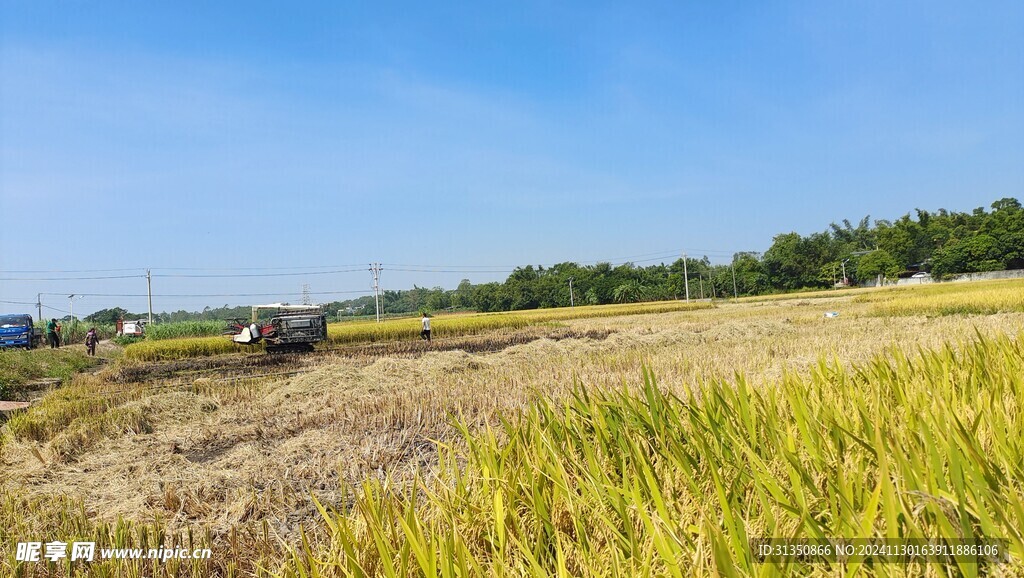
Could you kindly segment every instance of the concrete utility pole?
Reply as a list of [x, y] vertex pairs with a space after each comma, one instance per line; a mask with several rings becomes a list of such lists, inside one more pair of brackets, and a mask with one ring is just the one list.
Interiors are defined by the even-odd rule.
[[37, 320], [42, 320], [42, 316], [41, 307], [42, 309], [41, 300], [41, 293], [37, 293], [37, 302], [38, 316]]
[[684, 280], [686, 301], [688, 304], [690, 300], [689, 292], [687, 267], [686, 260], [686, 255], [683, 251], [682, 257], [683, 261], [684, 275]]
[[153, 323], [152, 290], [151, 289], [151, 272], [149, 268], [146, 271], [147, 284], [148, 302], [148, 323], [151, 324]]
[[732, 274], [732, 278], [734, 290], [734, 299], [738, 299], [738, 294], [736, 281], [735, 270], [735, 259], [731, 265]]
[[75, 294], [73, 293], [70, 295], [68, 295], [68, 302], [72, 305], [68, 308], [72, 309], [69, 313], [71, 314], [71, 328], [68, 333], [68, 337], [65, 337], [66, 341], [64, 342], [67, 343], [67, 339], [71, 339], [71, 334], [75, 332]]
[[570, 303], [571, 307], [574, 307], [573, 283], [574, 279], [575, 278], [571, 277], [568, 280], [569, 284], [570, 294]]
[[379, 286], [379, 279], [381, 268], [380, 263], [370, 263], [370, 270], [373, 276], [374, 282], [376, 317], [376, 321], [380, 323], [380, 309]]

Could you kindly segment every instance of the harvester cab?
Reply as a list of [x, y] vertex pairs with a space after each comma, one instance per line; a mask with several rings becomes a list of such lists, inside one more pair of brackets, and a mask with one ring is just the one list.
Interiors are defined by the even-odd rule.
[[[229, 325], [227, 333], [231, 335], [233, 342], [250, 346], [265, 341], [267, 351], [271, 353], [284, 352], [305, 352], [312, 351], [315, 343], [325, 341], [327, 337], [327, 322], [321, 308], [316, 306], [298, 306], [278, 304], [252, 306], [252, 319], [248, 323], [237, 321]], [[274, 311], [269, 320], [260, 321], [260, 311]]]

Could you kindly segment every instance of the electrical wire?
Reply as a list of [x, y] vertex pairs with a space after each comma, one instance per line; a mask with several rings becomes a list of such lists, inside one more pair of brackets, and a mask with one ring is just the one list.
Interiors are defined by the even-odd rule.
[[0, 270], [0, 273], [34, 274], [53, 273], [88, 273], [111, 272], [138, 271], [145, 270], [145, 267], [136, 267], [134, 268], [102, 269], [88, 269], [66, 270]]
[[[268, 273], [212, 275], [156, 274], [152, 276], [169, 277], [262, 277], [359, 272], [367, 270], [360, 264], [349, 264], [345, 265], [318, 265], [277, 267], [273, 266], [251, 267], [149, 267], [149, 271], [297, 271], [293, 273]], [[421, 272], [502, 272], [513, 271], [521, 265], [448, 265], [383, 263], [384, 266], [402, 268], [391, 270]], [[611, 263], [638, 262], [633, 260], [643, 257], [645, 262], [662, 258], [674, 257], [684, 252], [692, 252], [722, 255], [730, 255], [736, 252], [716, 249], [692, 249], [669, 250], [632, 255], [624, 257], [574, 261], [562, 261], [583, 264], [607, 262]], [[134, 271], [145, 271], [145, 267], [133, 268], [52, 270], [0, 270], [0, 274], [98, 273]], [[146, 277], [144, 274], [118, 276], [62, 277], [40, 278], [0, 278], [0, 280], [30, 280], [35, 281], [113, 279]], [[560, 263], [551, 263], [538, 266], [553, 266]], [[317, 269], [331, 269], [327, 271], [317, 271]]]
[[[248, 267], [226, 268], [200, 267], [171, 267], [155, 269], [150, 268], [151, 277], [166, 278], [208, 278], [212, 279], [239, 278], [290, 277], [364, 272], [368, 270], [365, 266], [355, 264], [330, 266]], [[491, 273], [510, 274], [523, 266], [467, 265], [424, 265], [384, 263], [384, 270], [391, 272], [407, 272], [445, 274], [480, 274]], [[188, 299], [267, 297], [285, 297], [300, 296], [298, 292], [265, 292], [261, 293], [239, 293], [151, 294], [155, 298]], [[565, 261], [582, 265], [601, 263], [646, 263], [681, 256], [685, 250], [674, 250], [639, 254], [613, 259], [601, 259], [589, 261]], [[128, 275], [65, 276], [61, 277], [2, 277], [0, 281], [72, 281], [138, 279], [147, 278], [145, 274]], [[147, 270], [144, 268], [123, 268], [119, 269], [31, 270], [0, 270], [0, 274], [81, 273], [102, 273]], [[75, 293], [84, 297], [117, 298], [146, 298], [151, 296], [147, 293], [121, 294], [113, 293]], [[373, 290], [350, 290], [346, 291], [321, 291], [303, 293], [309, 295], [373, 295]], [[289, 272], [192, 274], [188, 273], [151, 273], [154, 271], [285, 271]], [[684, 252], [711, 255], [735, 255], [734, 251], [689, 248]], [[0, 301], [12, 305], [38, 305], [30, 301]], [[50, 296], [64, 296], [66, 293], [39, 293]], [[43, 305], [43, 307], [64, 313], [69, 313], [61, 309]], [[560, 263], [546, 265], [549, 269]]]
[[[327, 265], [305, 266], [273, 267], [274, 266], [258, 267], [240, 267], [236, 268], [214, 267], [159, 267], [158, 269], [162, 271], [249, 271], [272, 270], [290, 270], [313, 269], [346, 269], [363, 267], [363, 264], [347, 264], [345, 265]], [[153, 271], [157, 268], [151, 268]], [[355, 269], [359, 271], [364, 269]]]
[[80, 277], [61, 277], [39, 278], [23, 278], [19, 277], [7, 278], [0, 278], [0, 281], [56, 281], [79, 280], [101, 280], [118, 279], [141, 278], [145, 278], [147, 275], [123, 275], [121, 276], [102, 276]]
[[36, 303], [32, 302], [14, 301], [0, 300], [0, 303], [12, 304], [27, 305], [36, 305]]
[[[152, 294], [152, 297], [171, 298], [176, 298], [199, 297], [205, 298], [214, 297], [267, 297], [293, 295], [299, 295], [302, 293], [296, 292], [277, 292], [275, 293], [252, 293], [228, 294]], [[77, 296], [88, 297], [126, 297], [145, 298], [151, 296], [145, 293], [131, 294], [91, 293], [76, 293]], [[335, 291], [309, 292], [308, 295], [327, 295], [350, 294], [372, 294], [373, 290], [351, 290], [347, 291]], [[40, 295], [54, 296], [57, 295], [65, 295], [62, 293], [41, 293]]]
[[512, 273], [515, 269], [487, 270], [464, 270], [425, 268], [412, 268], [394, 267], [388, 268], [382, 268], [381, 271], [414, 272], [447, 273]]
[[357, 272], [363, 272], [367, 269], [338, 269], [340, 270], [284, 273], [263, 273], [241, 274], [158, 274], [152, 275], [152, 277], [169, 278], [232, 278], [255, 277], [275, 277], [298, 276], [322, 275]]

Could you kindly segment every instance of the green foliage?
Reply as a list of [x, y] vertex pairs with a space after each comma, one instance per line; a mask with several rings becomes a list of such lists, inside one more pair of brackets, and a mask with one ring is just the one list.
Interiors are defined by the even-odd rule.
[[829, 283], [824, 283], [819, 276], [824, 264], [835, 260], [841, 256], [839, 248], [826, 233], [816, 233], [807, 238], [793, 232], [776, 236], [772, 246], [765, 252], [763, 261], [771, 286], [784, 290], [793, 290], [808, 287], [827, 287]]
[[209, 320], [205, 321], [183, 321], [168, 323], [157, 323], [145, 326], [145, 339], [157, 340], [187, 337], [197, 337], [217, 335], [222, 334], [226, 326], [226, 321]]
[[621, 303], [633, 303], [642, 301], [649, 292], [647, 288], [641, 284], [639, 280], [634, 279], [626, 282], [616, 287], [613, 293], [616, 302]]
[[862, 280], [866, 280], [881, 274], [885, 278], [892, 279], [905, 269], [889, 252], [883, 249], [879, 249], [861, 257], [857, 266], [857, 270], [858, 274]]
[[992, 204], [991, 213], [979, 208], [970, 213], [951, 212], [941, 209], [934, 213], [918, 209], [915, 220], [908, 214], [893, 222], [877, 220], [872, 228], [865, 217], [855, 228], [846, 220], [843, 226], [833, 224], [830, 231], [803, 237], [796, 233], [778, 235], [762, 261], [772, 290], [792, 290], [804, 287], [824, 287], [831, 284], [832, 272], [838, 263], [846, 259], [847, 276], [856, 282], [868, 280], [880, 274], [892, 279], [907, 271], [924, 269], [941, 278], [960, 273], [997, 270], [1024, 267], [1024, 211], [1016, 199], [1004, 198]]
[[104, 309], [97, 311], [90, 315], [85, 317], [84, 321], [95, 324], [108, 325], [115, 325], [119, 319], [138, 319], [146, 316], [143, 314], [132, 313], [119, 307], [115, 307], [108, 309]]
[[113, 337], [112, 340], [117, 344], [123, 347], [142, 341], [146, 338], [142, 336], [130, 335], [122, 335]]
[[956, 273], [988, 271], [999, 270], [1003, 269], [1002, 252], [996, 239], [988, 234], [979, 234], [960, 239], [955, 239], [936, 251], [932, 260], [932, 273], [936, 276], [941, 278]]

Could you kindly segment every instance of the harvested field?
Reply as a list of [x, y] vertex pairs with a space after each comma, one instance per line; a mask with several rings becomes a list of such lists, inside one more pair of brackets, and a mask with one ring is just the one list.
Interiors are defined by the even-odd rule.
[[[936, 350], [951, 342], [956, 352], [976, 339], [1018, 335], [1024, 328], [1024, 313], [883, 317], [875, 315], [873, 302], [849, 296], [723, 304], [714, 309], [564, 320], [565, 327], [535, 327], [434, 341], [364, 344], [298, 356], [231, 355], [162, 362], [121, 362], [93, 376], [82, 376], [11, 421], [2, 450], [7, 505], [0, 517], [25, 531], [70, 537], [84, 533], [114, 540], [116, 518], [130, 519], [134, 531], [199, 536], [220, 556], [191, 575], [250, 575], [261, 567], [290, 576], [302, 569], [312, 571], [310, 560], [338, 558], [340, 539], [359, 549], [359, 559], [384, 574], [378, 554], [371, 554], [366, 513], [352, 512], [353, 534], [340, 533], [325, 522], [315, 500], [344, 512], [354, 503], [406, 509], [380, 492], [420, 483], [425, 492], [434, 476], [453, 476], [449, 462], [438, 461], [450, 448], [458, 464], [471, 459], [470, 445], [491, 426], [497, 428], [497, 442], [519, 430], [502, 428], [502, 421], [530, 415], [539, 404], [560, 404], [585, 391], [643, 394], [642, 367], [656, 376], [660, 391], [685, 397], [723, 379], [732, 382], [738, 374], [749, 388], [770, 390], [792, 378], [812, 380], [823, 362], [846, 371], [866, 364], [896, 362], [918, 350]], [[441, 503], [414, 512], [426, 522], [444, 514]], [[296, 547], [302, 530], [310, 541], [304, 557], [292, 558], [288, 549]], [[367, 480], [380, 482], [369, 501], [356, 502]], [[707, 548], [691, 550], [708, 573], [712, 571]], [[53, 497], [66, 495], [85, 506], [79, 511]], [[1020, 488], [1021, 472], [1008, 470], [1005, 474]], [[823, 318], [824, 311], [839, 311], [839, 317]], [[95, 565], [118, 572], [116, 564]], [[25, 516], [25, 504], [39, 513]], [[406, 542], [394, 535], [396, 549]], [[515, 555], [504, 562], [514, 569]]]

